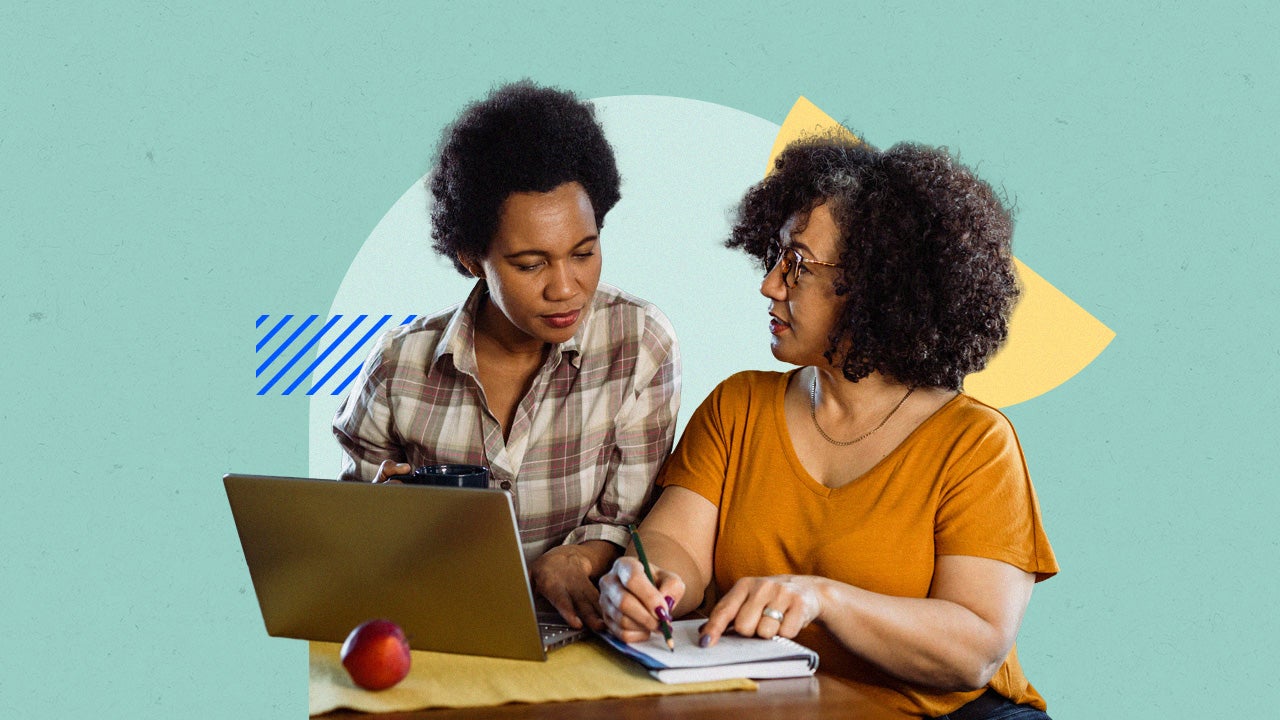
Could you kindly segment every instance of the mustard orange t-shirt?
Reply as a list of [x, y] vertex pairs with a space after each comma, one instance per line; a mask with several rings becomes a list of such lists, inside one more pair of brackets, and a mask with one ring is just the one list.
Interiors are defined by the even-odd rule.
[[[881, 594], [920, 598], [928, 596], [937, 555], [969, 555], [1000, 560], [1045, 579], [1059, 570], [1041, 523], [1039, 508], [1013, 427], [1000, 412], [961, 393], [949, 401], [866, 474], [835, 490], [818, 483], [802, 466], [791, 443], [783, 410], [783, 396], [792, 373], [751, 371], [737, 374], [720, 384], [693, 414], [677, 447], [659, 475], [660, 485], [687, 487], [719, 507], [714, 563], [714, 586], [722, 595], [741, 577], [795, 574], [823, 576]], [[846, 678], [877, 701], [908, 714], [935, 716], [950, 712], [982, 692], [941, 693], [914, 686], [876, 670], [815, 623], [804, 629], [796, 639], [819, 653], [821, 670]], [[1016, 702], [1044, 709], [1045, 702], [1024, 677], [1014, 648], [988, 686]]]

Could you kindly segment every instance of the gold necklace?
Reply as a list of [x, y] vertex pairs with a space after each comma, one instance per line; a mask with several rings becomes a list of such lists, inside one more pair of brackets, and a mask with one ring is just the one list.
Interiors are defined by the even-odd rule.
[[846, 441], [837, 441], [827, 434], [818, 423], [816, 416], [816, 403], [817, 373], [816, 368], [811, 385], [811, 401], [810, 410], [811, 418], [815, 427], [823, 438], [828, 442], [834, 445], [843, 447], [855, 444], [867, 438], [883, 427], [905, 402], [914, 391], [915, 387], [909, 387], [906, 393], [902, 398], [877, 426], [852, 440]]

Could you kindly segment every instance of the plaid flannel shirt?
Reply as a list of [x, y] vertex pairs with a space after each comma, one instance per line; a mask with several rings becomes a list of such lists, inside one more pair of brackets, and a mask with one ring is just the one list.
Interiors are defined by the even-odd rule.
[[417, 466], [441, 463], [486, 464], [490, 469], [492, 486], [508, 485], [516, 510], [526, 562], [555, 546], [599, 538], [626, 547], [628, 522], [637, 522], [650, 497], [657, 472], [671, 450], [679, 404], [680, 360], [674, 333], [667, 318], [654, 305], [601, 283], [577, 332], [570, 340], [553, 347], [515, 411], [507, 440], [487, 405], [479, 384], [474, 346], [474, 317], [485, 286], [480, 281], [464, 303], [385, 332], [365, 363], [359, 381], [335, 415], [333, 431], [344, 452], [340, 479], [373, 481], [382, 462], [389, 459]]

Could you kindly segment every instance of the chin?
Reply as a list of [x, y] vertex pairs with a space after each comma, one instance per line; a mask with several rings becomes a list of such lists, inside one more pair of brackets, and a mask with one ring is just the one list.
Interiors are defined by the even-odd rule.
[[565, 328], [552, 328], [546, 327], [540, 328], [538, 333], [531, 333], [540, 340], [545, 343], [557, 344], [565, 342], [571, 339], [576, 333], [581, 325], [580, 321], [569, 327]]
[[770, 349], [772, 354], [778, 361], [792, 365], [802, 367], [810, 365], [821, 366], [830, 364], [820, 352], [815, 354], [811, 351], [807, 352], [788, 345], [785, 341], [781, 342], [775, 340], [771, 345]]
[[773, 343], [771, 346], [771, 352], [776, 359], [782, 362], [790, 364], [799, 364], [792, 357], [792, 356], [783, 349], [779, 347], [778, 343]]

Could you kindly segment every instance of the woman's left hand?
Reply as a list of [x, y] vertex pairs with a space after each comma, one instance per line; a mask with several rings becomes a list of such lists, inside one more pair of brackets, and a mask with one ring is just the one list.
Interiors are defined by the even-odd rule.
[[532, 562], [529, 567], [530, 578], [534, 592], [546, 598], [570, 626], [576, 629], [585, 626], [593, 630], [601, 630], [604, 626], [599, 607], [599, 593], [593, 578], [599, 576], [618, 554], [620, 548], [605, 541], [594, 540], [574, 545], [564, 545], [553, 548]]
[[818, 586], [823, 579], [811, 576], [780, 575], [776, 576], [742, 578], [719, 600], [700, 630], [700, 644], [705, 647], [713, 645], [731, 624], [738, 635], [768, 638], [778, 636], [793, 638], [806, 626], [818, 618], [823, 608]]

